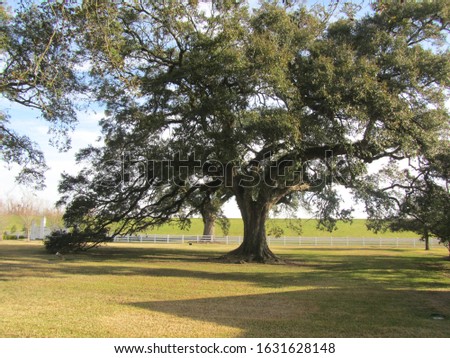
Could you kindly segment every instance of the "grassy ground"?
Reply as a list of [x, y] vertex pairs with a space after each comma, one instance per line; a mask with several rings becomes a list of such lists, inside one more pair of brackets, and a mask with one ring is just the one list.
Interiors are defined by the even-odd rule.
[[[388, 249], [273, 248], [276, 253], [298, 265], [223, 264], [208, 260], [227, 251], [230, 247], [215, 245], [165, 245], [113, 244], [81, 255], [69, 255], [62, 261], [44, 253], [41, 243], [13, 242], [0, 242], [0, 337], [450, 337], [450, 262], [443, 259], [447, 252], [443, 247], [428, 252], [410, 249]], [[440, 321], [429, 318], [434, 313], [444, 314], [448, 318]]]
[[[339, 222], [337, 230], [330, 232], [317, 229], [317, 220], [301, 220], [302, 226], [302, 231], [301, 235], [307, 237], [366, 237], [377, 237], [379, 236], [387, 238], [417, 238], [417, 234], [410, 232], [388, 232], [377, 234], [366, 229], [366, 220], [362, 219], [356, 219], [351, 223]], [[203, 231], [203, 224], [201, 219], [192, 219], [191, 227], [187, 230], [181, 230], [177, 225], [164, 225], [156, 229], [147, 231], [148, 233], [182, 235], [180, 234], [195, 235], [201, 235]], [[283, 219], [270, 219], [266, 226], [268, 231], [272, 227], [277, 226], [281, 228], [284, 236], [299, 236], [298, 233], [289, 226], [289, 220]], [[230, 225], [229, 236], [241, 236], [243, 233], [243, 223], [241, 219], [230, 219]], [[223, 235], [223, 234], [218, 224], [216, 228], [216, 235]]]
[[[387, 238], [416, 238], [417, 234], [410, 232], [386, 232], [378, 234], [366, 229], [366, 220], [362, 219], [356, 219], [351, 223], [339, 222], [337, 230], [330, 232], [317, 229], [317, 220], [311, 220], [301, 219], [302, 231], [301, 235], [307, 237], [369, 237], [377, 237], [379, 236]], [[201, 219], [192, 219], [192, 223], [189, 230], [182, 230], [175, 225], [164, 225], [154, 230], [149, 231], [149, 233], [166, 234], [190, 234], [195, 235], [202, 234], [203, 228], [203, 224]], [[268, 231], [271, 227], [278, 226], [283, 230], [283, 236], [299, 236], [298, 233], [289, 226], [289, 220], [283, 219], [270, 219], [266, 226]], [[229, 236], [241, 236], [243, 233], [243, 223], [241, 219], [230, 219], [230, 225]], [[216, 235], [224, 235], [217, 224], [216, 229]]]
[[[301, 236], [310, 237], [377, 237], [379, 236], [387, 238], [413, 238], [418, 237], [417, 234], [410, 232], [388, 232], [376, 234], [366, 228], [366, 221], [363, 219], [356, 219], [351, 223], [338, 222], [338, 229], [331, 233], [327, 231], [318, 230], [316, 226], [317, 224], [316, 220], [309, 220], [305, 219], [301, 221], [303, 230]], [[194, 218], [191, 222], [191, 227], [186, 230], [182, 230], [176, 225], [164, 225], [156, 229], [147, 231], [150, 233], [179, 235], [177, 234], [194, 235], [201, 235], [203, 231], [203, 224], [202, 220], [198, 218]], [[0, 232], [9, 231], [14, 224], [21, 231], [23, 223], [19, 217], [14, 215], [3, 215], [0, 219]], [[289, 220], [283, 219], [269, 219], [267, 226], [268, 231], [271, 227], [278, 226], [283, 229], [283, 236], [298, 236], [298, 233], [293, 230], [289, 225]], [[243, 233], [243, 224], [241, 219], [230, 219], [230, 225], [229, 236], [241, 236]], [[218, 224], [215, 231], [218, 236], [223, 234]], [[40, 221], [40, 217], [36, 217], [35, 220], [38, 224]]]

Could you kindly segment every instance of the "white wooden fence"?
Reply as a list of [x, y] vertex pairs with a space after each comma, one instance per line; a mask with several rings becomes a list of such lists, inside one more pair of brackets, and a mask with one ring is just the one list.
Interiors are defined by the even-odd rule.
[[[357, 247], [384, 247], [411, 248], [424, 246], [424, 243], [417, 238], [380, 238], [376, 237], [368, 238], [338, 237], [268, 237], [268, 241], [269, 245], [280, 246], [302, 246]], [[239, 245], [242, 241], [242, 236], [226, 236], [222, 237], [197, 235], [171, 235], [144, 234], [140, 235], [136, 235], [118, 236], [114, 238], [114, 242], [123, 243], [143, 243], [166, 244], [203, 243], [216, 243], [230, 245]], [[435, 239], [430, 239], [430, 247], [438, 246], [439, 242]]]
[[[408, 248], [423, 247], [424, 243], [417, 238], [385, 238], [377, 237], [365, 238], [343, 237], [268, 237], [268, 241], [269, 245], [280, 246], [304, 246], [337, 247], [385, 247]], [[118, 236], [114, 238], [114, 242], [123, 243], [143, 243], [166, 244], [205, 243], [216, 243], [230, 245], [239, 245], [242, 241], [242, 236], [215, 236], [193, 235], [174, 235], [143, 234], [137, 235]], [[31, 228], [31, 240], [43, 239], [52, 231], [46, 227], [46, 220], [44, 216], [41, 221], [40, 226], [33, 224]], [[430, 247], [437, 247], [439, 243], [437, 239], [430, 239]]]

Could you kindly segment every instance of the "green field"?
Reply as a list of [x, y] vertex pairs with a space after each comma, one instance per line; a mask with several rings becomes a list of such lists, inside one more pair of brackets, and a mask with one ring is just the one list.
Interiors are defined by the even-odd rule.
[[[360, 237], [415, 238], [419, 236], [412, 232], [392, 232], [388, 231], [383, 233], [375, 233], [366, 228], [366, 220], [362, 219], [356, 219], [351, 223], [338, 222], [337, 230], [331, 232], [317, 229], [317, 221], [313, 220], [301, 219], [302, 231], [301, 235], [307, 237]], [[202, 234], [203, 228], [203, 224], [201, 219], [192, 219], [191, 227], [187, 230], [182, 230], [176, 225], [164, 225], [154, 230], [149, 230], [148, 233], [165, 234], [188, 234], [197, 235]], [[300, 236], [288, 226], [289, 220], [283, 219], [269, 219], [266, 226], [268, 230], [275, 225], [282, 228], [284, 236]], [[241, 219], [230, 219], [230, 225], [229, 236], [241, 236], [243, 233], [243, 223]], [[223, 235], [222, 229], [216, 224], [216, 235]]]
[[[70, 255], [63, 261], [45, 253], [41, 243], [2, 241], [0, 245], [0, 337], [450, 337], [450, 261], [443, 259], [449, 252], [442, 247], [426, 252], [421, 249], [368, 249], [292, 248], [274, 247], [273, 251], [296, 265], [223, 264], [208, 259], [220, 256], [232, 248], [218, 245], [190, 245], [111, 244], [84, 254]], [[445, 320], [435, 320], [430, 317], [434, 314], [446, 315]]]
[[[310, 237], [361, 237], [410, 238], [415, 238], [419, 236], [412, 232], [391, 232], [377, 233], [367, 230], [366, 225], [366, 220], [362, 219], [355, 219], [350, 223], [339, 222], [335, 231], [331, 232], [317, 229], [317, 221], [313, 219], [300, 219], [302, 230], [301, 236]], [[193, 218], [191, 221], [191, 226], [185, 230], [180, 229], [175, 223], [171, 224], [166, 224], [152, 230], [148, 230], [147, 233], [166, 234], [171, 234], [176, 235], [180, 234], [191, 235], [201, 235], [203, 231], [203, 221], [199, 218]], [[19, 217], [14, 215], [3, 215], [0, 219], [0, 232], [9, 231], [14, 224], [20, 231], [24, 224]], [[268, 230], [272, 227], [277, 226], [281, 228], [284, 236], [300, 236], [293, 229], [289, 227], [289, 220], [283, 219], [269, 219], [267, 225]], [[243, 233], [243, 223], [241, 219], [235, 218], [231, 218], [230, 225], [229, 236], [241, 236]], [[219, 225], [216, 225], [216, 235], [224, 235]], [[41, 218], [36, 216], [35, 220], [38, 224]]]
[[[366, 220], [362, 219], [356, 219], [351, 223], [339, 222], [336, 230], [332, 232], [317, 229], [317, 220], [301, 219], [302, 231], [301, 236], [308, 237], [356, 237], [365, 238], [370, 237], [399, 238], [416, 238], [419, 236], [412, 232], [391, 232], [375, 233], [366, 228]], [[148, 230], [147, 233], [179, 235], [201, 235], [203, 231], [203, 223], [201, 219], [195, 218], [191, 220], [191, 225], [188, 229], [182, 230], [175, 223], [171, 224], [166, 224], [152, 230]], [[292, 229], [289, 225], [289, 220], [285, 219], [269, 219], [266, 226], [268, 231], [272, 227], [277, 226], [281, 228], [284, 236], [299, 236], [297, 232]], [[229, 236], [243, 236], [243, 223], [241, 219], [235, 218], [231, 218], [230, 225]], [[216, 235], [220, 236], [224, 235], [218, 224], [216, 227]]]
[[[13, 227], [15, 227], [17, 231], [21, 232], [24, 228], [25, 222], [19, 215], [3, 214], [0, 217], [0, 233], [11, 232]], [[53, 224], [59, 226], [63, 226], [63, 222], [62, 218], [50, 218], [52, 219], [47, 218], [47, 225], [48, 227]], [[39, 226], [42, 219], [42, 216], [37, 215], [35, 216], [30, 216], [27, 220], [30, 224], [32, 220]]]

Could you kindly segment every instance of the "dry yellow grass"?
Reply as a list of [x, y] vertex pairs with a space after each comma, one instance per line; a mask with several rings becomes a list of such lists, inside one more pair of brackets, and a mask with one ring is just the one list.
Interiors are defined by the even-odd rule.
[[[427, 252], [409, 249], [389, 249], [274, 248], [277, 253], [299, 265], [222, 264], [207, 260], [224, 252], [231, 247], [215, 245], [145, 245], [114, 244], [80, 255], [68, 255], [64, 261], [46, 254], [41, 243], [0, 242], [0, 337], [448, 337], [450, 333], [450, 262], [443, 260], [447, 250], [442, 248]], [[430, 319], [432, 313], [443, 313], [448, 319], [440, 321]]]

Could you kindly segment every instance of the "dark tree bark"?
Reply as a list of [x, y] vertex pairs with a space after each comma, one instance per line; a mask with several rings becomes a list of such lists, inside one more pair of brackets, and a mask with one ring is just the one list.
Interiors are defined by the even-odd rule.
[[216, 217], [215, 213], [207, 210], [203, 211], [202, 212], [202, 218], [204, 226], [203, 233], [203, 238], [206, 239], [211, 239], [215, 234], [215, 225]]
[[425, 229], [423, 239], [424, 237], [425, 245], [425, 250], [430, 250], [429, 236], [428, 229]]
[[220, 207], [217, 207], [217, 203], [214, 203], [210, 196], [206, 195], [203, 199], [201, 204], [199, 210], [202, 216], [202, 220], [204, 225], [203, 232], [203, 240], [210, 240], [215, 234], [215, 226], [216, 220], [218, 216], [218, 212], [220, 211]]
[[272, 205], [269, 200], [263, 201], [254, 201], [244, 198], [244, 196], [237, 195], [236, 198], [238, 205], [240, 209], [244, 226], [244, 235], [242, 244], [236, 249], [232, 251], [223, 257], [226, 260], [238, 262], [257, 262], [261, 263], [274, 262], [282, 262], [269, 248], [267, 241], [265, 226], [269, 211]]

